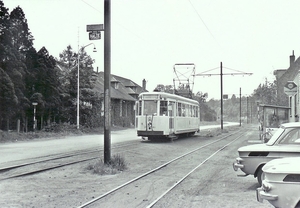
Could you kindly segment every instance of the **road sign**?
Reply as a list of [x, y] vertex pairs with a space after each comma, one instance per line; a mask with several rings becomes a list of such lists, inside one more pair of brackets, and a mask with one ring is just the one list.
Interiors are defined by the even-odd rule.
[[291, 81], [288, 81], [286, 85], [284, 87], [284, 92], [289, 96], [294, 96], [297, 92], [297, 84], [296, 86], [295, 82]]
[[101, 32], [99, 31], [92, 31], [94, 32], [90, 32], [89, 35], [89, 40], [97, 40], [101, 39]]
[[104, 31], [104, 25], [102, 24], [94, 24], [92, 25], [87, 25], [87, 32], [98, 31]]

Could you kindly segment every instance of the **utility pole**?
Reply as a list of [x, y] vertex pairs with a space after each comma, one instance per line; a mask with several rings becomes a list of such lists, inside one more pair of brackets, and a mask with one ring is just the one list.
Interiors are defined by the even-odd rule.
[[104, 121], [105, 119], [104, 126], [104, 163], [107, 164], [110, 162], [111, 158], [111, 94], [110, 90], [111, 86], [110, 78], [111, 72], [111, 4], [110, 0], [104, 0], [104, 105]]
[[241, 91], [241, 87], [240, 90], [240, 127], [241, 125], [241, 115], [242, 117], [241, 113], [242, 114], [241, 106], [242, 102]]
[[[220, 117], [221, 123], [221, 130], [223, 130], [223, 75], [251, 75], [254, 73], [248, 73], [231, 69], [230, 68], [226, 68], [237, 72], [229, 73], [223, 73], [223, 65], [221, 61], [220, 64], [220, 74], [206, 74], [206, 72], [212, 71], [210, 70], [194, 75], [197, 76], [209, 76], [216, 75], [220, 76], [220, 80], [221, 96], [221, 119]], [[213, 70], [217, 68], [212, 69]]]
[[222, 62], [220, 62], [220, 86], [221, 90], [220, 88], [221, 94], [221, 119], [220, 117], [221, 121], [221, 130], [223, 130], [223, 69]]
[[249, 97], [247, 95], [247, 97], [246, 100], [247, 98], [246, 107], [247, 121], [247, 125], [249, 122], [248, 117], [249, 117], [248, 113], [249, 115], [248, 108], [248, 103]]

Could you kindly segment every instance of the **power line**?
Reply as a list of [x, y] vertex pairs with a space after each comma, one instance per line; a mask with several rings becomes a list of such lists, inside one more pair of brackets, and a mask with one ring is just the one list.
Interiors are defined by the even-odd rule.
[[104, 13], [102, 12], [90, 4], [85, 1], [86, 0], [80, 0], [95, 10], [102, 14]]
[[196, 13], [198, 17], [201, 21], [207, 30], [219, 46], [220, 46], [220, 45], [210, 30], [204, 21], [201, 17], [199, 13], [194, 6], [190, 0], [189, 1], [189, 2]]

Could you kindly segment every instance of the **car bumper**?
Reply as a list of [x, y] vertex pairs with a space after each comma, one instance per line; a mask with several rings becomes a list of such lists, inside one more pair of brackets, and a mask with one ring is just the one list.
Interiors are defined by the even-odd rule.
[[278, 200], [278, 195], [274, 195], [266, 193], [262, 188], [257, 188], [256, 191], [257, 201], [259, 202], [263, 202], [263, 200], [273, 201]]
[[237, 158], [236, 160], [237, 161], [233, 163], [233, 167], [234, 171], [238, 171], [238, 169], [241, 169], [245, 167], [243, 166], [245, 165], [241, 164], [242, 159], [241, 158]]

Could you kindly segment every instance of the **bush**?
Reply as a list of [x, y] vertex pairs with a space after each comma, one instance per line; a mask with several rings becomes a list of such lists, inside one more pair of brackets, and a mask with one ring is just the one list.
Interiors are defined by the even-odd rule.
[[88, 165], [87, 170], [89, 170], [93, 172], [91, 173], [102, 175], [111, 175], [116, 174], [123, 171], [127, 169], [127, 165], [124, 158], [122, 157], [118, 154], [113, 156], [108, 164], [105, 164], [103, 160], [102, 159], [98, 160], [95, 164], [92, 164]]

